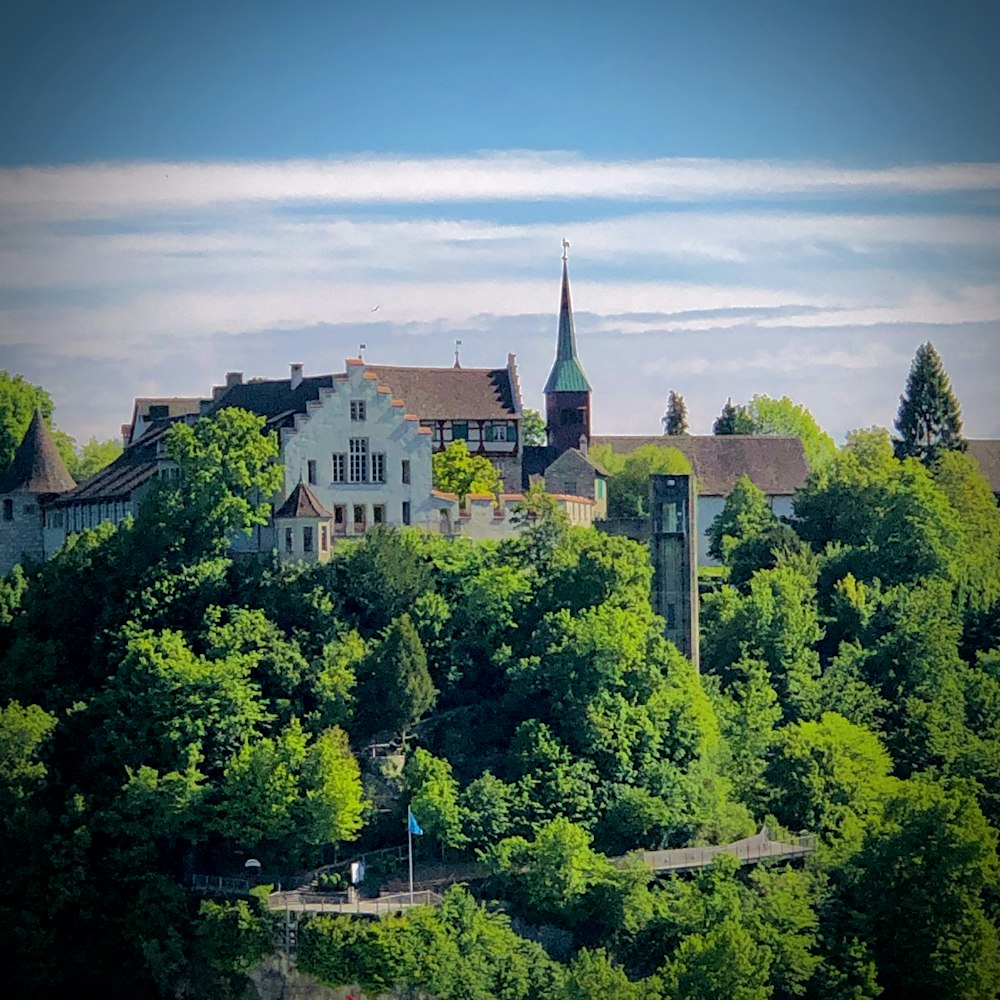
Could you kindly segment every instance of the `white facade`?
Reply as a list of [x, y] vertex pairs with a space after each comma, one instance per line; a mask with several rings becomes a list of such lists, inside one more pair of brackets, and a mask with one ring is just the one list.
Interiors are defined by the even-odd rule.
[[381, 524], [423, 526], [437, 531], [439, 505], [432, 496], [431, 473], [432, 434], [396, 399], [361, 362], [348, 362], [346, 374], [337, 376], [332, 389], [321, 389], [318, 400], [308, 404], [306, 413], [295, 416], [294, 426], [281, 431], [281, 459], [284, 465], [284, 491], [275, 506], [288, 496], [300, 480], [308, 485], [319, 501], [332, 513], [332, 539], [363, 535], [368, 528]]

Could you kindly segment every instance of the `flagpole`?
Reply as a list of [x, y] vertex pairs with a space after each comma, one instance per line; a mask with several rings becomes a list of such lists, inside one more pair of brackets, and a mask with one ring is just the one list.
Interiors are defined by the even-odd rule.
[[412, 814], [408, 805], [407, 825], [408, 835], [409, 884], [409, 901], [412, 906], [414, 902], [413, 873], [412, 836], [412, 823], [411, 818]]

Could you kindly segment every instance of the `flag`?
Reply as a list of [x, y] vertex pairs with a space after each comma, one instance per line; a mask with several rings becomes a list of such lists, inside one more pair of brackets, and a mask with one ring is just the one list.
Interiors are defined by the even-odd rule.
[[414, 815], [408, 809], [408, 825], [409, 833], [415, 835], [423, 835], [423, 830], [419, 825]]

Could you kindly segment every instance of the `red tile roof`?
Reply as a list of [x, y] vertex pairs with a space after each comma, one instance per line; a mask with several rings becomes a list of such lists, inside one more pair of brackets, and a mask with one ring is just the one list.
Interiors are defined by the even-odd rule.
[[275, 519], [282, 518], [332, 518], [332, 513], [326, 509], [307, 485], [299, 482], [289, 496], [273, 515]]

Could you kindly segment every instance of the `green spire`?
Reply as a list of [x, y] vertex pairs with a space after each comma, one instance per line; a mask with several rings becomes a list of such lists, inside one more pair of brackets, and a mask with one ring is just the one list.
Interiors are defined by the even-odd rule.
[[544, 393], [561, 392], [590, 392], [591, 388], [577, 356], [569, 286], [567, 257], [564, 248], [562, 284], [556, 359], [544, 388]]

